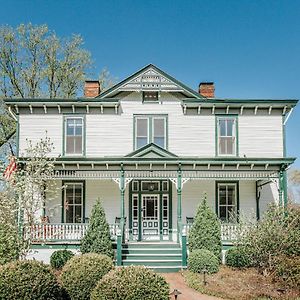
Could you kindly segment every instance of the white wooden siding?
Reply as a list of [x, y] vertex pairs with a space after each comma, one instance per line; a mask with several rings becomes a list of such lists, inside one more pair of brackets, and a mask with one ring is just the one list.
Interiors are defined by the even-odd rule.
[[255, 219], [256, 217], [256, 185], [255, 181], [240, 181], [239, 184], [239, 205], [240, 213], [241, 217], [243, 217], [249, 220], [250, 219]]
[[87, 151], [87, 156], [91, 157], [104, 156], [116, 156], [125, 155], [133, 151], [133, 116], [136, 114], [163, 114], [168, 115], [168, 150], [180, 156], [193, 156], [212, 157], [215, 153], [215, 120], [214, 116], [188, 116], [183, 114], [181, 103], [178, 99], [170, 95], [164, 95], [160, 98], [162, 104], [141, 103], [141, 93], [133, 93], [122, 99], [121, 104], [122, 113], [119, 115], [87, 115], [86, 119]]
[[50, 155], [56, 157], [60, 155], [62, 150], [63, 132], [63, 124], [62, 115], [25, 115], [21, 114], [19, 118], [19, 155], [21, 156], [26, 155], [26, 150], [28, 146], [27, 140], [30, 140], [34, 143], [38, 142], [42, 138], [43, 138], [47, 135], [50, 139], [53, 144], [54, 148]]
[[261, 190], [261, 194], [260, 199], [259, 201], [261, 214], [263, 214], [268, 208], [271, 203], [274, 203], [279, 204], [279, 189], [278, 191], [279, 184], [278, 180], [274, 180], [268, 184], [264, 185]]
[[[184, 115], [180, 99], [168, 93], [162, 93], [159, 104], [143, 103], [141, 93], [134, 92], [121, 99], [120, 114], [86, 114], [86, 157], [122, 156], [132, 152], [134, 135], [133, 130], [134, 123], [133, 118], [135, 114], [161, 114], [168, 115], [168, 150], [179, 156], [215, 157], [215, 115]], [[282, 116], [243, 115], [238, 117], [239, 157], [283, 157]], [[33, 114], [25, 115], [21, 114], [20, 119], [20, 155], [24, 154], [27, 145], [26, 138], [36, 142], [47, 133], [54, 145], [55, 149], [52, 153], [52, 156], [62, 155], [63, 129], [62, 115], [41, 114], [37, 115]]]
[[283, 157], [283, 146], [282, 123], [282, 116], [240, 116], [238, 121], [239, 131], [239, 153], [241, 157], [245, 156], [250, 157]]

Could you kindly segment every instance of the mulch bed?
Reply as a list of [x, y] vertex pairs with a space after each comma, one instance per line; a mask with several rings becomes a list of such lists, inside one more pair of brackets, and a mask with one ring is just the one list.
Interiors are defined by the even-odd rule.
[[300, 299], [300, 289], [286, 287], [282, 283], [276, 282], [270, 277], [259, 274], [257, 270], [252, 268], [243, 270], [235, 269], [224, 266], [223, 265], [218, 273], [210, 275], [206, 275], [207, 284], [204, 286], [203, 279], [203, 274], [195, 274], [189, 271], [184, 271], [183, 275], [188, 286], [202, 293], [228, 299], [238, 299], [242, 300], [255, 299], [286, 299], [291, 300], [296, 299]]

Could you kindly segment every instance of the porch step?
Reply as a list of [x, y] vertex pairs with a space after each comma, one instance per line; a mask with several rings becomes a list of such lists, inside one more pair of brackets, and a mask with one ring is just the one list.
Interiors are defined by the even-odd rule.
[[182, 269], [182, 257], [180, 245], [178, 243], [168, 242], [159, 242], [161, 243], [153, 242], [143, 242], [145, 243], [133, 242], [135, 243], [122, 244], [122, 262], [124, 266], [135, 265], [143, 265], [157, 272], [177, 272]]

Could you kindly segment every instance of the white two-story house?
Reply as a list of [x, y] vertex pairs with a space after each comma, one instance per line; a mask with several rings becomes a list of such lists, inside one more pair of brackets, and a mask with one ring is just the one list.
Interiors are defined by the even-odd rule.
[[[222, 221], [222, 238], [225, 245], [233, 239], [234, 227], [231, 220], [241, 214], [259, 219], [272, 201], [285, 206], [287, 202], [287, 188], [286, 169], [295, 160], [286, 156], [285, 125], [298, 100], [240, 99], [221, 99], [214, 97], [214, 83], [201, 83], [198, 91], [191, 89], [155, 66], [150, 64], [104, 92], [100, 92], [99, 83], [95, 81], [86, 81], [84, 98], [72, 99], [7, 99], [6, 104], [18, 122], [17, 144], [19, 156], [23, 156], [27, 146], [26, 139], [36, 141], [48, 134], [56, 149], [50, 154], [56, 158], [56, 170], [52, 180], [59, 191], [51, 202], [46, 202], [45, 214], [49, 223], [38, 225], [31, 231], [37, 244], [42, 243], [44, 247], [78, 247], [79, 241], [87, 227], [92, 207], [98, 197], [102, 201], [113, 237], [119, 234], [124, 245], [132, 243], [137, 247], [142, 247], [144, 241], [152, 241], [152, 247], [159, 242], [166, 245], [179, 242], [178, 248], [182, 249], [182, 240], [195, 213], [199, 203], [206, 194], [208, 203]], [[119, 264], [124, 263], [128, 257], [123, 253], [117, 258]], [[175, 265], [182, 265], [178, 260]]]

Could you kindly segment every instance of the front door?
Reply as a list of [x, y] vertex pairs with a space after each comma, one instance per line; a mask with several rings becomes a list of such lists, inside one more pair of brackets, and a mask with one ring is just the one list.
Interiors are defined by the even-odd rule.
[[169, 240], [171, 236], [172, 226], [172, 220], [171, 216], [172, 210], [171, 203], [171, 183], [167, 180], [133, 180], [130, 184], [129, 207], [129, 219], [130, 239], [139, 241], [144, 240]]
[[160, 235], [159, 216], [160, 216], [159, 209], [159, 195], [157, 194], [142, 194], [142, 214], [141, 219], [142, 239], [145, 240], [158, 240], [160, 239]]

